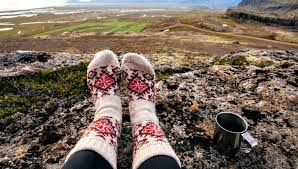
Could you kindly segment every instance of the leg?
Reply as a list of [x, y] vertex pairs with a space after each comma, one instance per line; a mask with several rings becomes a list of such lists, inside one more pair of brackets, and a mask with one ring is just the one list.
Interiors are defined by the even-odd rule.
[[[94, 119], [90, 126], [88, 127], [83, 136], [69, 154], [66, 159], [66, 166], [74, 166], [88, 163], [87, 161], [94, 163], [96, 160], [86, 159], [86, 156], [91, 155], [92, 159], [105, 159], [105, 162], [108, 162], [113, 169], [117, 169], [117, 153], [118, 139], [120, 135], [120, 129], [122, 118], [122, 110], [118, 84], [120, 74], [120, 65], [115, 54], [111, 51], [102, 51], [96, 55], [88, 67], [87, 76], [87, 82], [95, 104], [95, 114]], [[94, 166], [98, 165], [103, 166], [104, 164], [98, 164], [100, 162], [96, 162], [96, 164], [89, 164], [88, 165]], [[89, 150], [93, 151], [92, 153], [82, 152], [82, 150]], [[94, 151], [101, 156], [94, 156]]]
[[144, 162], [142, 164], [138, 169], [180, 169], [180, 168], [177, 162], [174, 158], [167, 156], [160, 155], [158, 156], [152, 157]]
[[[155, 75], [153, 67], [151, 65], [143, 56], [135, 54], [126, 54], [123, 59], [122, 68], [123, 66], [123, 76], [127, 83], [128, 88], [130, 95], [130, 99], [129, 108], [131, 120], [133, 128], [133, 140], [134, 144], [133, 161], [132, 169], [137, 169], [141, 166], [142, 167], [155, 166], [159, 166], [158, 169], [163, 168], [163, 161], [157, 163], [157, 159], [161, 160], [169, 161], [173, 161], [170, 163], [179, 168], [180, 162], [174, 151], [168, 141], [162, 129], [159, 125], [159, 121], [156, 115], [155, 110]], [[157, 169], [154, 167], [150, 168], [153, 169]]]
[[73, 154], [65, 164], [63, 167], [63, 169], [113, 169], [109, 162], [105, 160], [102, 156], [97, 153], [97, 152], [89, 150], [81, 150], [83, 151], [79, 151]]

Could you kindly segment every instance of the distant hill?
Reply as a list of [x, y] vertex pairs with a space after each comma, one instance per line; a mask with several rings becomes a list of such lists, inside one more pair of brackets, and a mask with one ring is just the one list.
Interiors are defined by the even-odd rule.
[[298, 0], [242, 0], [237, 7], [232, 8], [227, 10], [227, 14], [228, 14], [238, 19], [248, 19], [255, 20], [267, 23], [272, 23], [291, 26], [295, 26], [298, 25]]
[[298, 2], [298, 0], [242, 0], [242, 2], [240, 2], [239, 6], [246, 6], [263, 7], [276, 6], [280, 5], [293, 4], [297, 4]]
[[140, 4], [144, 3], [157, 4], [165, 3], [176, 4], [182, 4], [200, 6], [204, 6], [213, 7], [224, 8], [231, 7], [239, 5], [237, 4], [242, 0], [92, 0], [89, 2], [85, 2], [78, 0], [70, 0], [69, 3], [82, 3], [86, 4], [91, 3], [120, 3], [118, 4], [125, 3], [135, 3]]
[[275, 12], [275, 10], [280, 10], [289, 11], [293, 10], [298, 9], [298, 0], [244, 0], [237, 6], [239, 7], [250, 8], [267, 10], [268, 11]]

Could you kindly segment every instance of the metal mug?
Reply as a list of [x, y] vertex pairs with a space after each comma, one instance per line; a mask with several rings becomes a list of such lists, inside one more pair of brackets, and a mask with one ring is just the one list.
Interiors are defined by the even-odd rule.
[[[249, 143], [251, 147], [253, 147], [257, 145], [257, 141], [253, 138], [247, 130], [248, 129], [248, 125], [244, 118], [243, 119], [240, 115], [230, 112], [221, 112], [216, 116], [215, 120], [216, 122], [216, 126], [214, 135], [213, 139], [225, 153], [236, 153], [240, 148], [241, 143], [243, 140], [243, 138]], [[243, 149], [246, 153], [250, 152], [251, 149]]]

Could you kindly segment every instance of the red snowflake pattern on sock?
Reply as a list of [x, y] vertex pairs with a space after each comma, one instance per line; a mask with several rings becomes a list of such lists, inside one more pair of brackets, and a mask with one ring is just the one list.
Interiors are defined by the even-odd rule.
[[155, 101], [156, 94], [155, 93], [155, 84], [154, 75], [152, 75], [148, 73], [144, 73], [140, 71], [132, 69], [127, 69], [123, 71], [123, 78], [125, 78], [128, 84], [128, 88], [130, 95], [130, 101], [141, 100], [146, 100], [154, 103]]
[[93, 99], [95, 100], [99, 97], [102, 97], [108, 95], [115, 95], [119, 96], [120, 94], [118, 83], [120, 79], [121, 71], [119, 67], [115, 67], [110, 65], [108, 66], [102, 66], [96, 69], [92, 69], [88, 70], [87, 75], [87, 83], [90, 90], [92, 94]]
[[141, 80], [137, 78], [136, 78], [132, 80], [130, 84], [130, 89], [138, 93], [141, 93], [145, 91], [148, 87], [148, 85], [144, 82]]
[[120, 135], [120, 125], [118, 121], [111, 117], [107, 116], [103, 116], [95, 120], [94, 120], [88, 128], [85, 133], [85, 137], [86, 136], [94, 135], [103, 139], [104, 140], [108, 141], [110, 145], [116, 148], [117, 146], [117, 141]]
[[144, 121], [144, 122], [133, 127], [133, 134], [134, 152], [135, 152], [143, 146], [147, 144], [149, 144], [153, 142], [167, 142], [167, 140], [163, 130], [162, 129], [159, 125], [153, 122], [149, 121]]

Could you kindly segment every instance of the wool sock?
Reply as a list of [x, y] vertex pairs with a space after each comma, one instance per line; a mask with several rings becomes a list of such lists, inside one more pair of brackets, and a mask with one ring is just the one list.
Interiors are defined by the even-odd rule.
[[181, 166], [180, 162], [177, 156], [168, 141], [165, 135], [163, 129], [159, 125], [159, 121], [155, 111], [155, 75], [154, 70], [150, 63], [141, 55], [131, 53], [127, 53], [123, 58], [122, 65], [123, 78], [126, 81], [128, 89], [130, 101], [129, 106], [130, 116], [133, 128], [133, 141], [134, 145], [133, 152], [133, 163], [132, 168], [135, 169], [139, 168], [144, 162], [152, 157], [160, 155], [168, 156], [174, 158], [177, 162], [179, 166]]
[[88, 67], [87, 74], [87, 80], [88, 86], [91, 92], [95, 105], [95, 112], [94, 119], [90, 126], [88, 127], [83, 136], [76, 145], [71, 151], [67, 157], [66, 160], [72, 155], [77, 152], [83, 150], [92, 150], [96, 152], [109, 162], [114, 169], [118, 168], [117, 167], [117, 153], [118, 139], [120, 135], [120, 131], [122, 119], [122, 111], [119, 88], [118, 83], [120, 79], [121, 74], [120, 65], [115, 54], [111, 51], [105, 50], [96, 54], [94, 58], [91, 62]]

